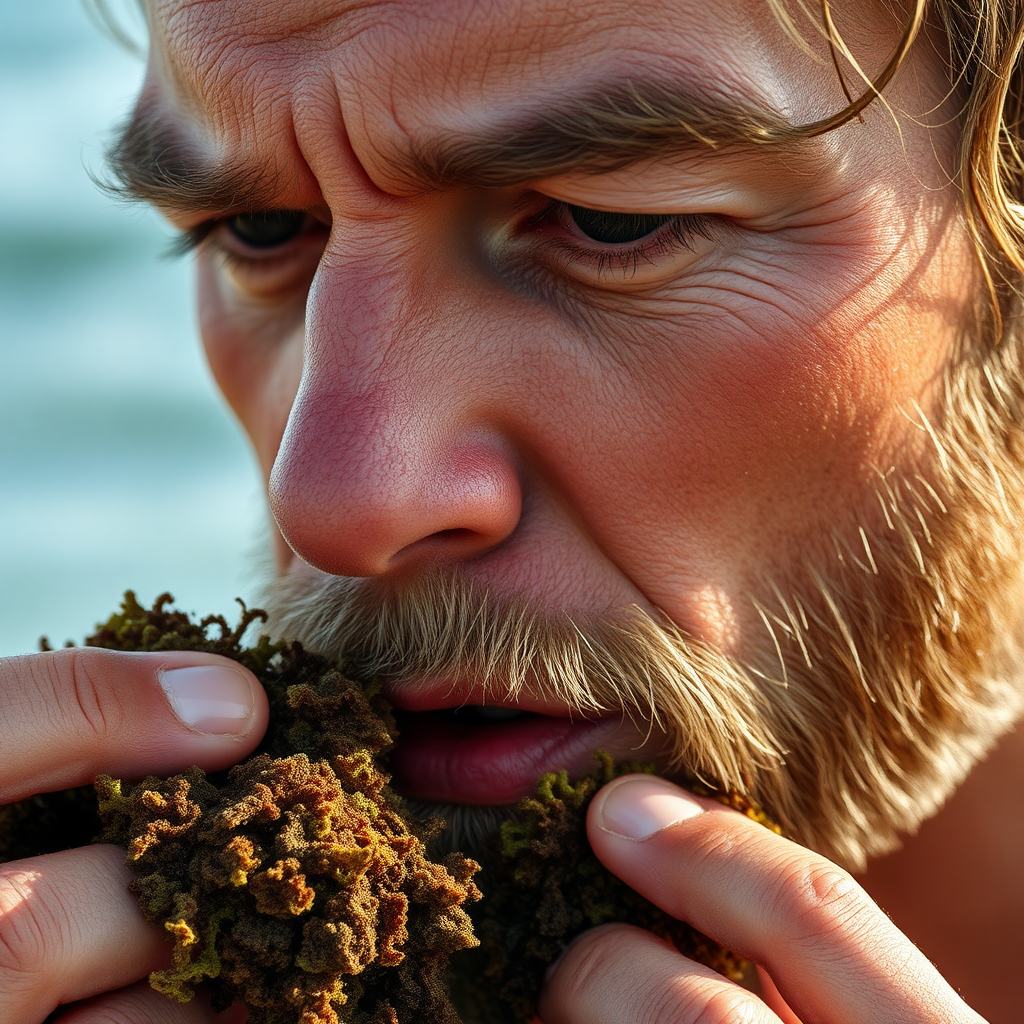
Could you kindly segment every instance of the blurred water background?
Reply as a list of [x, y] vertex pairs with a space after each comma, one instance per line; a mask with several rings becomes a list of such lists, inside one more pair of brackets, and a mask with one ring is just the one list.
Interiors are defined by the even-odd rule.
[[[0, 612], [0, 655], [32, 651], [43, 633], [56, 645], [82, 637], [113, 610], [126, 587], [148, 600], [169, 589], [189, 611], [235, 613], [234, 597], [248, 590], [247, 558], [263, 521], [261, 489], [250, 453], [235, 424], [218, 400], [195, 341], [189, 263], [164, 259], [170, 233], [152, 213], [116, 205], [93, 186], [86, 169], [101, 170], [104, 135], [127, 111], [143, 74], [143, 63], [102, 33], [79, 0], [0, 0]], [[143, 36], [129, 0], [111, 6]]]

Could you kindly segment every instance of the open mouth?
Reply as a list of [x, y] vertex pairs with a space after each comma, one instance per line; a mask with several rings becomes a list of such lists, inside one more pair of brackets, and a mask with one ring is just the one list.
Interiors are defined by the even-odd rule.
[[493, 705], [466, 705], [458, 707], [443, 709], [436, 713], [450, 721], [460, 722], [469, 725], [511, 721], [517, 719], [528, 717], [531, 713], [520, 709]]
[[496, 705], [462, 705], [455, 707], [421, 710], [395, 710], [399, 739], [389, 758], [396, 788], [409, 797], [449, 803], [499, 805], [512, 803], [533, 792], [541, 774], [565, 768], [572, 776], [592, 769], [593, 751], [615, 745], [610, 742], [623, 725], [619, 719], [586, 720], [552, 715]]

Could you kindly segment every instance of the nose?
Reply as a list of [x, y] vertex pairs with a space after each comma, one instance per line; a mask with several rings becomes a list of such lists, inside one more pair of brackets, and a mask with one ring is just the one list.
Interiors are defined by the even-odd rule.
[[514, 531], [521, 515], [522, 490], [513, 447], [500, 429], [493, 383], [498, 378], [486, 346], [474, 346], [466, 336], [464, 317], [451, 317], [435, 286], [408, 273], [390, 275], [324, 264], [313, 284], [307, 309], [306, 346], [302, 378], [270, 478], [270, 507], [284, 538], [299, 557], [327, 574], [364, 577], [403, 573], [427, 562], [469, 560], [495, 547]]

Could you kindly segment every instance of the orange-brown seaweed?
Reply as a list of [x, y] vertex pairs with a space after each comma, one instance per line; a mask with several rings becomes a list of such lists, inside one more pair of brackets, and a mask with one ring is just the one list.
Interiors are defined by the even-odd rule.
[[165, 928], [173, 944], [173, 967], [150, 976], [152, 986], [175, 1000], [187, 1001], [202, 982], [219, 1010], [239, 999], [248, 1006], [250, 1024], [459, 1024], [448, 995], [447, 972], [450, 954], [478, 944], [464, 906], [480, 897], [473, 881], [477, 863], [454, 853], [438, 864], [427, 856], [426, 845], [442, 826], [434, 820], [418, 821], [405, 814], [378, 762], [395, 737], [391, 711], [373, 686], [363, 687], [297, 644], [273, 643], [262, 636], [253, 647], [242, 646], [243, 633], [261, 613], [245, 611], [237, 628], [216, 616], [197, 623], [170, 607], [168, 594], [147, 611], [128, 593], [122, 608], [86, 643], [121, 650], [201, 650], [233, 657], [254, 671], [268, 691], [273, 725], [254, 757], [214, 779], [196, 767], [166, 780], [152, 777], [132, 786], [105, 776], [97, 780], [103, 841], [123, 845], [137, 878], [130, 885], [146, 918]]
[[[197, 767], [168, 779], [150, 777], [134, 785], [102, 776], [97, 782], [103, 841], [121, 844], [136, 875], [131, 887], [145, 916], [165, 929], [173, 946], [173, 966], [150, 977], [154, 987], [177, 1000], [188, 1000], [202, 983], [220, 1009], [239, 999], [248, 1006], [250, 1024], [459, 1024], [460, 1019], [489, 1024], [525, 1024], [533, 1018], [544, 971], [574, 936], [595, 925], [622, 920], [654, 932], [685, 954], [736, 978], [742, 965], [736, 957], [685, 924], [670, 917], [606, 871], [590, 850], [585, 831], [585, 810], [599, 786], [625, 771], [652, 770], [650, 765], [617, 765], [599, 754], [597, 772], [570, 783], [564, 772], [545, 776], [497, 836], [480, 878], [486, 897], [477, 904], [476, 863], [458, 853], [431, 861], [428, 847], [443, 825], [411, 817], [389, 786], [383, 760], [396, 735], [390, 708], [374, 685], [363, 685], [297, 644], [260, 639], [246, 647], [242, 636], [263, 613], [245, 610], [237, 627], [216, 616], [195, 623], [164, 595], [148, 610], [128, 593], [121, 608], [86, 644], [122, 650], [201, 650], [234, 658], [254, 672], [267, 690], [271, 711], [268, 733], [253, 757], [225, 773], [208, 776]], [[100, 830], [92, 790], [79, 789], [33, 798], [0, 810], [0, 861], [84, 844]], [[763, 816], [735, 794], [727, 802], [768, 825]]]

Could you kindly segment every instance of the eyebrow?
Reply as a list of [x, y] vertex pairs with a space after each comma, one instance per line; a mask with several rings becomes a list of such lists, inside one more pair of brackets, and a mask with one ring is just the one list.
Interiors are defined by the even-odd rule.
[[120, 200], [148, 203], [164, 211], [180, 213], [235, 209], [254, 211], [274, 207], [274, 197], [281, 194], [283, 182], [276, 171], [261, 165], [211, 160], [182, 130], [175, 121], [163, 116], [156, 105], [143, 98], [123, 125], [119, 127], [106, 151], [107, 176], [97, 182], [104, 191]]
[[793, 125], [766, 104], [732, 97], [696, 94], [681, 80], [638, 82], [624, 81], [555, 105], [539, 107], [482, 134], [450, 132], [420, 141], [414, 140], [407, 158], [399, 166], [412, 181], [420, 180], [437, 189], [456, 186], [497, 187], [575, 173], [598, 173], [616, 170], [644, 160], [681, 152], [772, 147], [795, 150], [811, 138], [806, 128]]
[[[554, 103], [538, 104], [507, 119], [474, 131], [437, 130], [412, 139], [405, 151], [392, 154], [390, 168], [413, 191], [469, 187], [494, 188], [573, 173], [601, 173], [676, 152], [771, 147], [794, 151], [809, 144], [811, 126], [795, 126], [766, 104], [724, 96], [697, 95], [679, 80], [648, 82], [625, 81]], [[162, 118], [154, 105], [141, 102], [108, 149], [107, 164], [113, 179], [103, 183], [107, 191], [125, 199], [144, 202], [175, 212], [272, 208], [283, 187], [277, 171], [256, 164], [212, 162], [184, 137], [175, 122]]]

